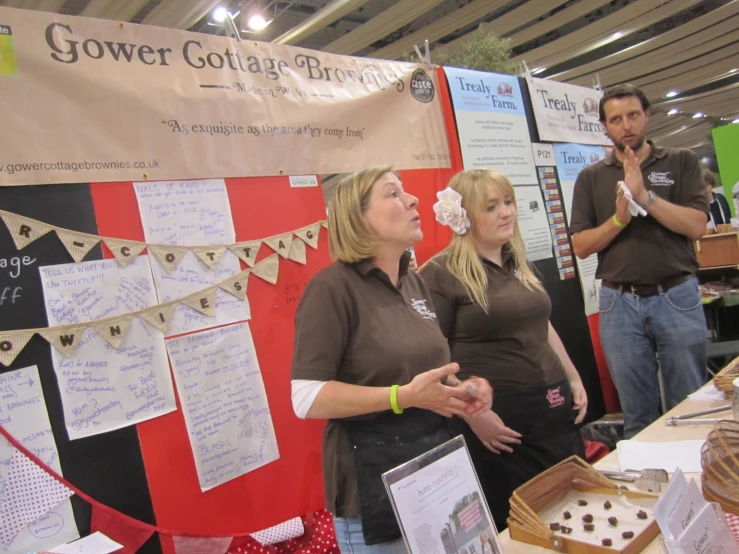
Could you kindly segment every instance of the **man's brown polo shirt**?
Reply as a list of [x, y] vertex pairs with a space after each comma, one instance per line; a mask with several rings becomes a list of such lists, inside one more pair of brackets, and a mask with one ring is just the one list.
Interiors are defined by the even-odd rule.
[[[605, 249], [598, 254], [598, 266], [596, 277], [612, 282], [651, 285], [660, 284], [682, 275], [693, 275], [698, 268], [692, 240], [688, 237], [669, 230], [648, 214], [646, 217], [633, 217], [631, 221]], [[641, 164], [645, 187], [671, 203], [700, 210], [708, 214], [709, 208], [696, 155], [690, 150], [682, 149], [660, 148], [648, 141], [652, 146], [650, 154]], [[614, 215], [617, 182], [624, 179], [623, 165], [614, 155], [580, 171], [575, 185], [570, 227], [571, 234], [598, 227]]]
[[[408, 384], [417, 374], [448, 364], [450, 360], [448, 345], [437, 324], [435, 311], [424, 283], [416, 273], [407, 271], [410, 258], [408, 254], [403, 256], [398, 287], [393, 286], [387, 275], [368, 260], [355, 264], [335, 263], [317, 273], [310, 281], [301, 299], [296, 315], [292, 379], [329, 381], [333, 380], [356, 385], [379, 387]], [[338, 420], [329, 420], [324, 433], [323, 462], [327, 509], [339, 517], [359, 517], [359, 501], [353, 459], [348, 436]], [[362, 419], [372, 419], [371, 414]]]

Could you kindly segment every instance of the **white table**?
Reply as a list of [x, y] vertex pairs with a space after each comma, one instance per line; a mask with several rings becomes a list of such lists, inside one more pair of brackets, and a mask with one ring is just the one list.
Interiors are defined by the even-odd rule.
[[[694, 424], [669, 427], [665, 425], [665, 420], [670, 417], [704, 410], [724, 405], [731, 402], [730, 400], [712, 401], [687, 399], [677, 406], [634, 437], [634, 439], [646, 442], [667, 442], [683, 440], [697, 440], [704, 439], [713, 428], [713, 424]], [[499, 534], [505, 554], [552, 554], [552, 550], [512, 540], [507, 529]], [[620, 470], [615, 450], [594, 465], [597, 469], [608, 470]], [[657, 538], [643, 552], [647, 554], [661, 554]], [[705, 418], [733, 418], [730, 411], [702, 416]], [[699, 473], [687, 473], [686, 477], [701, 478]], [[706, 386], [714, 386], [710, 383]]]

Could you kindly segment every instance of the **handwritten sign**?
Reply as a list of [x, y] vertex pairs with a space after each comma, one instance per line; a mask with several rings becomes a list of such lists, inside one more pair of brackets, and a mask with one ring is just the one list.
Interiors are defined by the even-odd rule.
[[248, 323], [243, 323], [166, 341], [186, 422], [201, 487], [205, 491], [245, 474], [279, 458], [279, 453], [265, 390]]
[[[131, 425], [174, 411], [176, 407], [172, 383], [169, 374], [163, 335], [138, 319], [134, 319], [119, 349], [114, 348], [93, 329], [87, 329], [79, 339], [79, 346], [70, 358], [65, 358], [52, 348], [52, 358], [60, 388], [66, 426], [71, 440], [101, 433]], [[140, 256], [125, 268], [121, 268], [114, 259], [40, 267], [47, 317], [50, 325], [62, 325], [92, 321], [143, 309], [156, 304], [148, 256]]]
[[[50, 424], [37, 367], [33, 366], [0, 374], [0, 424], [26, 448], [52, 469], [61, 475], [62, 471], [55, 441]], [[23, 554], [34, 551], [46, 550], [62, 542], [68, 542], [80, 536], [74, 519], [70, 501], [67, 499], [29, 525], [11, 541], [0, 548], [0, 552], [10, 554]], [[0, 440], [0, 489], [4, 486], [10, 468], [11, 458], [15, 449], [4, 440]]]
[[[224, 179], [147, 183], [134, 183], [146, 240], [153, 243], [200, 246], [234, 243], [235, 235], [230, 207]], [[225, 251], [214, 269], [209, 269], [191, 252], [187, 252], [175, 270], [168, 274], [156, 258], [152, 263], [156, 289], [160, 302], [166, 302], [201, 290], [239, 272], [241, 267], [238, 259], [231, 251]], [[219, 289], [216, 298], [216, 317], [210, 318], [184, 306], [178, 306], [167, 334], [170, 336], [249, 319], [250, 313], [248, 301], [242, 301]]]

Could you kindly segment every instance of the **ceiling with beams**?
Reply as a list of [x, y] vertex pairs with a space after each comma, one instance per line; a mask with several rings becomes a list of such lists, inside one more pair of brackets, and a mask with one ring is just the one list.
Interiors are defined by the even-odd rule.
[[[244, 38], [287, 44], [341, 54], [397, 60], [428, 40], [433, 48], [458, 48], [467, 34], [483, 25], [512, 42], [512, 60], [525, 63], [536, 76], [584, 86], [609, 86], [626, 81], [636, 84], [646, 92], [655, 107], [647, 134], [664, 146], [692, 148], [699, 156], [713, 156], [710, 128], [739, 119], [739, 0], [148, 0], [0, 0], [0, 5], [140, 23], [224, 35], [226, 29], [213, 21], [213, 10], [220, 6], [235, 14], [234, 22]], [[249, 31], [248, 18], [257, 13], [272, 21], [260, 32]]]

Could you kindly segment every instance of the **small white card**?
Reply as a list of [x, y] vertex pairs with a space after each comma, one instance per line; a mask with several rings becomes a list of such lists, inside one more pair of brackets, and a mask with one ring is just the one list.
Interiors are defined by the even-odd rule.
[[100, 532], [96, 532], [88, 536], [73, 542], [55, 547], [50, 552], [54, 554], [108, 554], [122, 549], [123, 545], [119, 544]]
[[723, 525], [717, 512], [718, 504], [706, 504], [693, 520], [686, 530], [678, 537], [677, 542], [682, 551], [698, 554], [728, 554], [736, 552], [737, 546], [734, 541], [728, 526]]
[[544, 143], [532, 143], [532, 147], [534, 155], [535, 165], [538, 166], [544, 166], [555, 165], [556, 163], [553, 146], [552, 144]]
[[303, 175], [301, 176], [289, 176], [290, 186], [293, 187], [318, 187], [318, 180], [316, 175]]
[[669, 520], [668, 525], [671, 536], [677, 538], [686, 530], [701, 511], [707, 504], [702, 495], [695, 481], [690, 480], [674, 507], [673, 512]]

